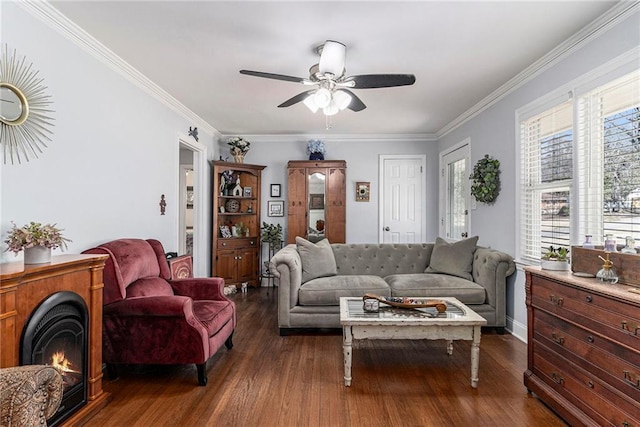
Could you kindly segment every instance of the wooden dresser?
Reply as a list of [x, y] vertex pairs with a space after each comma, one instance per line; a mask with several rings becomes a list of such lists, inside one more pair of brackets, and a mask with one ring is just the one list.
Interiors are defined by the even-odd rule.
[[602, 284], [596, 279], [579, 278], [568, 272], [546, 271], [536, 267], [526, 267], [526, 301], [528, 321], [528, 368], [524, 374], [524, 385], [571, 425], [595, 425], [640, 426], [640, 294], [628, 291], [639, 287], [618, 284], [614, 285]]

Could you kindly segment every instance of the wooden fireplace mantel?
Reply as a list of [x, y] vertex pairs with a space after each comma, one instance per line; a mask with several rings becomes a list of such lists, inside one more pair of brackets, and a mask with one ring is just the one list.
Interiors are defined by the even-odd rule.
[[35, 307], [50, 295], [60, 291], [68, 291], [75, 292], [83, 298], [89, 312], [88, 351], [88, 395], [87, 404], [65, 421], [62, 425], [74, 425], [83, 423], [108, 403], [110, 395], [102, 390], [102, 320], [103, 298], [103, 271], [107, 255], [62, 255], [53, 257], [50, 263], [24, 266], [22, 261], [0, 264], [0, 343], [0, 368], [19, 366], [20, 341], [24, 326]]

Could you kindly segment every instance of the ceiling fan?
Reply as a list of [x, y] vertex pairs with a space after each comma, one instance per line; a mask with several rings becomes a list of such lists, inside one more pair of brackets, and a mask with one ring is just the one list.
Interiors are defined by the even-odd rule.
[[319, 63], [312, 66], [309, 70], [310, 74], [309, 78], [303, 78], [257, 71], [245, 70], [240, 70], [240, 74], [299, 83], [315, 87], [299, 94], [281, 103], [278, 107], [288, 107], [302, 101], [314, 113], [320, 109], [329, 117], [347, 108], [356, 112], [364, 110], [367, 106], [349, 89], [366, 89], [391, 87], [411, 85], [415, 83], [415, 76], [411, 74], [373, 74], [345, 76], [345, 68], [346, 46], [342, 43], [336, 41], [328, 40], [314, 50], [320, 55]]

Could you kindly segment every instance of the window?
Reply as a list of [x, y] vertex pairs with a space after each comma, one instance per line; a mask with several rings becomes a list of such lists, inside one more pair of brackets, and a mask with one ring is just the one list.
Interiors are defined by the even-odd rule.
[[612, 234], [620, 244], [629, 236], [640, 241], [640, 70], [628, 75], [571, 99], [568, 95], [563, 99], [557, 99], [535, 111], [519, 113], [520, 141], [520, 257], [526, 261], [538, 262], [549, 246], [568, 246], [582, 243], [588, 233], [596, 244], [603, 244], [606, 234]]

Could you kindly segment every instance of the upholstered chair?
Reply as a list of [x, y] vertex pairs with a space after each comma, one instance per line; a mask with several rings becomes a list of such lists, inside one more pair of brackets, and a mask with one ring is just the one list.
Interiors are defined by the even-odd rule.
[[82, 252], [92, 254], [109, 254], [104, 273], [103, 346], [103, 360], [107, 365], [108, 377], [117, 377], [116, 364], [196, 364], [199, 385], [203, 386], [207, 384], [206, 362], [224, 343], [228, 349], [232, 349], [232, 337], [236, 324], [236, 305], [223, 295], [224, 280], [220, 278], [188, 278], [172, 280], [162, 244], [158, 240], [128, 239], [119, 239]]

